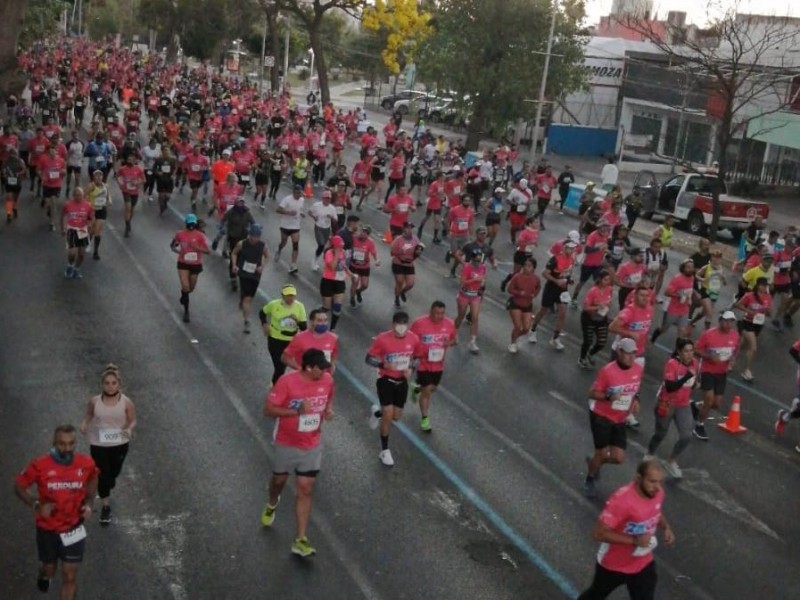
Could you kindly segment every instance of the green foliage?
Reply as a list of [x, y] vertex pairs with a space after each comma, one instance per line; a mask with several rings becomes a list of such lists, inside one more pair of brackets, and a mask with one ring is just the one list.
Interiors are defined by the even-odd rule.
[[358, 31], [350, 33], [343, 41], [342, 48], [342, 66], [346, 69], [362, 74], [364, 78], [372, 83], [390, 74], [381, 56], [386, 41], [377, 33], [363, 28]]
[[34, 41], [44, 39], [56, 32], [59, 27], [59, 21], [61, 13], [65, 7], [64, 3], [59, 0], [29, 0], [19, 41], [19, 45], [24, 48], [29, 47]]
[[[436, 32], [422, 46], [418, 64], [420, 78], [437, 84], [439, 88], [455, 90], [462, 96], [469, 96], [477, 127], [502, 126], [518, 119], [530, 119], [535, 111], [535, 104], [525, 101], [537, 98], [544, 62], [551, 15], [551, 3], [547, 0], [440, 0], [431, 22]], [[546, 94], [547, 99], [557, 98], [584, 85], [583, 40], [580, 36], [580, 20], [584, 15], [582, 2], [574, 0], [558, 13]]]

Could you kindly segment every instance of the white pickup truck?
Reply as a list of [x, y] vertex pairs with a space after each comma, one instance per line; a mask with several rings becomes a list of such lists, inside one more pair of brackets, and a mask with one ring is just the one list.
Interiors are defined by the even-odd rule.
[[638, 195], [642, 203], [641, 214], [644, 218], [650, 218], [655, 214], [674, 216], [677, 223], [684, 225], [689, 232], [698, 235], [704, 235], [712, 220], [712, 191], [715, 186], [720, 186], [719, 195], [721, 206], [719, 228], [728, 230], [737, 238], [755, 216], [760, 215], [766, 222], [769, 212], [769, 205], [765, 202], [747, 200], [728, 195], [725, 183], [719, 180], [715, 173], [685, 172], [669, 176], [660, 186], [653, 173], [645, 170], [638, 173], [634, 181], [633, 193]]

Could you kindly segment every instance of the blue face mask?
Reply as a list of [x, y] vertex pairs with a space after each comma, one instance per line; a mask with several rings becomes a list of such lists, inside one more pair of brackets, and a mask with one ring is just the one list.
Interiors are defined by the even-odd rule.
[[314, 326], [314, 331], [319, 334], [322, 334], [328, 331], [329, 327], [327, 323], [322, 323], [324, 324], [318, 324]]
[[70, 451], [62, 452], [58, 451], [54, 446], [50, 451], [50, 455], [56, 463], [63, 465], [69, 465], [72, 463], [74, 456], [74, 451]]

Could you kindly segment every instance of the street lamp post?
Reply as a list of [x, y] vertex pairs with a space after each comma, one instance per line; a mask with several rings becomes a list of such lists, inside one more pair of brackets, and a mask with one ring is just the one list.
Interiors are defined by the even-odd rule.
[[309, 51], [311, 57], [310, 61], [309, 80], [309, 92], [313, 92], [313, 80], [314, 62], [315, 54], [313, 48], [310, 48]]
[[269, 22], [268, 21], [268, 16], [265, 11], [265, 18], [263, 35], [262, 40], [261, 54], [259, 88], [259, 96], [263, 95], [264, 70], [265, 66], [266, 47], [266, 43], [268, 31]]
[[551, 8], [552, 12], [543, 72], [541, 78], [540, 87], [535, 120], [532, 133], [531, 141], [530, 162], [534, 164], [537, 149], [539, 125], [541, 120], [543, 107], [545, 100], [545, 96], [549, 67], [554, 35], [555, 24], [557, 13], [557, 2]]
[[290, 33], [290, 20], [287, 16], [285, 22], [286, 27], [284, 43], [284, 57], [283, 80], [283, 89], [286, 90], [286, 85], [288, 81], [289, 61]]

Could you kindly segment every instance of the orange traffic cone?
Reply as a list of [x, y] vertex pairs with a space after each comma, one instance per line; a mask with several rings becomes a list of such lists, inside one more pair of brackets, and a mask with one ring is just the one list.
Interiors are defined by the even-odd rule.
[[391, 230], [387, 229], [384, 234], [383, 237], [383, 242], [389, 244], [391, 244], [393, 240], [393, 236]]
[[718, 427], [725, 430], [730, 433], [735, 434], [747, 432], [747, 428], [741, 425], [740, 400], [740, 396], [734, 396], [732, 407], [726, 419], [725, 423], [718, 424]]
[[311, 184], [309, 179], [307, 179], [306, 184], [304, 190], [304, 194], [305, 198], [310, 198], [313, 196], [313, 192]]

